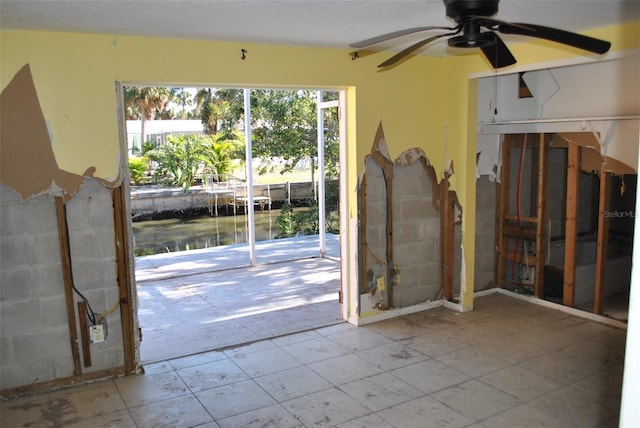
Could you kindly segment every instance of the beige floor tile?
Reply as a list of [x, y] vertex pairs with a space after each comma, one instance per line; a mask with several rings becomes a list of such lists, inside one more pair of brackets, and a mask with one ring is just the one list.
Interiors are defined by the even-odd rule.
[[279, 402], [282, 402], [320, 391], [326, 389], [331, 388], [332, 384], [306, 366], [301, 366], [273, 374], [260, 377], [254, 379], [260, 386]]
[[248, 380], [218, 387], [210, 390], [200, 392], [196, 394], [197, 398], [212, 416], [217, 420], [226, 418], [276, 404], [276, 401], [268, 393], [252, 380]]
[[479, 421], [521, 404], [521, 401], [514, 397], [498, 390], [477, 380], [473, 380], [442, 390], [430, 395], [434, 398], [474, 421]]
[[125, 404], [120, 395], [113, 382], [107, 381], [89, 384], [70, 389], [54, 392], [49, 395], [49, 400], [53, 402], [58, 401], [63, 402], [68, 401], [76, 410], [77, 416], [81, 419], [88, 418], [125, 409]]
[[504, 368], [513, 365], [509, 361], [488, 353], [476, 347], [470, 347], [437, 357], [437, 360], [466, 374], [472, 377], [478, 377]]
[[572, 335], [567, 331], [556, 327], [552, 324], [548, 324], [548, 325], [537, 327], [520, 332], [513, 336], [519, 339], [535, 344], [550, 350], [556, 350], [568, 346], [581, 340], [581, 338]]
[[527, 330], [534, 327], [528, 320], [518, 316], [519, 315], [511, 315], [507, 316], [494, 317], [480, 320], [472, 324], [473, 326], [483, 329], [486, 328], [491, 329], [497, 332], [505, 334], [513, 334]]
[[360, 328], [347, 322], [336, 324], [316, 329], [314, 331], [320, 335], [328, 337], [336, 334], [349, 332], [351, 331], [360, 330]]
[[63, 401], [57, 401], [53, 403], [49, 401], [49, 394], [43, 393], [43, 394], [14, 399], [7, 401], [0, 402], [0, 425], [10, 427], [47, 426], [53, 426], [62, 424], [62, 422], [71, 420], [77, 418], [75, 409], [73, 409], [71, 402], [67, 400]]
[[310, 340], [317, 339], [323, 336], [318, 333], [314, 330], [311, 330], [302, 332], [283, 336], [272, 339], [273, 343], [279, 346], [285, 346], [293, 344]]
[[345, 355], [311, 364], [308, 367], [336, 386], [356, 380], [371, 376], [383, 372], [381, 368], [366, 361], [354, 354]]
[[347, 354], [348, 351], [329, 339], [321, 336], [314, 339], [282, 346], [283, 349], [295, 358], [305, 364], [311, 363], [335, 357]]
[[225, 353], [218, 351], [210, 351], [188, 356], [169, 360], [169, 363], [174, 369], [178, 370], [183, 368], [192, 367], [199, 365], [205, 364], [221, 360], [226, 359]]
[[523, 405], [513, 408], [482, 421], [484, 426], [494, 428], [538, 428], [542, 427], [555, 428], [568, 428], [567, 422], [556, 418], [528, 404]]
[[372, 348], [387, 344], [392, 342], [392, 340], [382, 335], [370, 330], [366, 330], [358, 331], [352, 330], [350, 331], [329, 336], [328, 338], [350, 352], [358, 351]]
[[591, 395], [593, 399], [605, 399], [610, 400], [615, 403], [620, 403], [622, 394], [623, 374], [618, 367], [612, 369], [606, 370], [585, 378], [572, 384], [571, 385], [584, 391]]
[[401, 379], [425, 393], [429, 394], [469, 380], [469, 376], [438, 361], [433, 358], [428, 360], [394, 370], [390, 373]]
[[101, 421], [109, 420], [111, 414], [118, 420], [123, 416], [123, 424], [127, 423], [126, 416], [128, 416], [125, 405], [113, 382], [107, 381], [46, 393], [2, 402], [0, 409], [0, 425], [10, 427], [66, 426], [73, 424], [81, 424], [90, 419], [95, 418]]
[[239, 367], [250, 377], [257, 377], [296, 367], [302, 365], [299, 361], [283, 350], [279, 348], [274, 348], [247, 354], [236, 354], [230, 358]]
[[421, 334], [423, 334], [431, 330], [426, 328], [421, 328], [420, 325], [404, 317], [395, 318], [377, 322], [367, 325], [365, 328], [376, 332], [388, 338], [395, 340], [399, 340], [409, 338]]
[[596, 400], [591, 397], [589, 393], [574, 387], [568, 386], [540, 397], [531, 402], [535, 407], [555, 416], [557, 418], [578, 427], [597, 427], [610, 421], [618, 416], [619, 412], [619, 406], [614, 404], [607, 400]]
[[86, 419], [82, 419], [72, 423], [63, 425], [66, 428], [85, 428], [89, 427], [94, 428], [142, 428], [144, 425], [136, 425], [133, 418], [128, 410], [120, 410], [114, 412], [101, 415]]
[[371, 414], [340, 424], [336, 425], [336, 428], [394, 428], [394, 427], [377, 415]]
[[468, 346], [468, 345], [457, 340], [449, 334], [445, 332], [440, 331], [438, 332], [434, 332], [403, 341], [408, 347], [423, 354], [428, 357], [435, 357], [443, 355], [463, 349]]
[[339, 388], [367, 408], [375, 412], [413, 399], [423, 395], [424, 393], [405, 382], [388, 373], [383, 373], [341, 385]]
[[517, 338], [513, 336], [505, 336], [491, 339], [477, 345], [482, 350], [512, 363], [517, 363], [537, 357], [545, 353], [549, 352], [549, 350], [543, 347]]
[[244, 372], [229, 359], [226, 359], [206, 364], [185, 368], [177, 371], [178, 375], [193, 392], [203, 391], [208, 389], [250, 379]]
[[587, 339], [593, 341], [598, 344], [604, 346], [612, 347], [617, 349], [624, 350], [626, 345], [626, 330], [614, 329], [610, 329], [610, 330], [597, 335], [592, 336]]
[[115, 383], [125, 403], [129, 408], [178, 397], [189, 394], [190, 392], [186, 385], [175, 372], [168, 372], [150, 375], [140, 375], [132, 376], [116, 379]]
[[428, 359], [424, 355], [406, 346], [400, 342], [395, 342], [372, 349], [356, 352], [356, 355], [372, 364], [377, 366], [385, 370], [391, 370], [413, 364]]
[[224, 354], [228, 357], [237, 357], [257, 352], [264, 351], [269, 349], [273, 349], [278, 347], [273, 340], [263, 340], [257, 342], [224, 350]]
[[603, 345], [591, 340], [585, 340], [573, 344], [559, 350], [561, 353], [573, 356], [577, 358], [587, 359], [598, 363], [607, 368], [617, 365], [624, 362], [624, 349], [606, 346]]
[[467, 313], [467, 316], [463, 316], [464, 314], [444, 308], [436, 308], [431, 310], [418, 312], [402, 317], [404, 318], [426, 332], [431, 331], [441, 331], [453, 327], [468, 323], [470, 318], [474, 319], [487, 317], [490, 313], [482, 312], [476, 313], [473, 317], [469, 316], [471, 312]]
[[251, 411], [235, 416], [219, 420], [218, 423], [221, 428], [236, 428], [240, 427], [247, 428], [304, 428], [301, 422], [296, 419], [285, 409], [279, 404]]
[[306, 426], [333, 426], [368, 414], [371, 412], [355, 400], [336, 388], [332, 388], [327, 390], [321, 391], [285, 402], [283, 406]]
[[544, 394], [560, 388], [564, 386], [564, 384], [557, 382], [552, 379], [541, 374], [519, 366], [511, 366], [504, 369], [488, 374], [478, 379], [483, 382], [490, 385], [523, 401], [528, 401]]
[[211, 416], [194, 396], [188, 395], [180, 397], [135, 407], [130, 409], [131, 414], [138, 428], [170, 428], [193, 427], [214, 421]]
[[157, 363], [145, 364], [143, 366], [144, 374], [149, 375], [167, 372], [174, 370], [169, 361], [162, 361]]
[[382, 410], [376, 414], [382, 418], [393, 426], [400, 428], [425, 428], [426, 426], [437, 427], [457, 428], [466, 427], [473, 421], [451, 408], [428, 396], [424, 396], [388, 409]]
[[476, 346], [482, 343], [499, 338], [506, 337], [506, 334], [490, 328], [476, 326], [475, 323], [470, 323], [462, 325], [449, 329], [445, 330], [445, 333], [451, 338], [470, 346]]
[[590, 376], [607, 368], [599, 362], [588, 358], [566, 354], [559, 351], [555, 351], [544, 354], [539, 357], [520, 363], [521, 366], [529, 369], [541, 374], [552, 378], [556, 381], [567, 384], [572, 383]]

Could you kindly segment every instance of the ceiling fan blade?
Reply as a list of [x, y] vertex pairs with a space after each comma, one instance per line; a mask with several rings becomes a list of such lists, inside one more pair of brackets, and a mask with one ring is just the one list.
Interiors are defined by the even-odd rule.
[[494, 20], [490, 18], [480, 18], [475, 21], [482, 25], [505, 34], [514, 34], [527, 36], [544, 39], [574, 47], [591, 52], [599, 54], [604, 54], [609, 50], [611, 43], [603, 40], [555, 28], [526, 23], [510, 23]]
[[424, 26], [426, 27], [417, 27], [406, 29], [384, 34], [374, 37], [357, 42], [350, 45], [350, 47], [357, 48], [362, 48], [370, 46], [389, 40], [407, 35], [425, 31], [434, 30], [447, 30], [451, 31], [456, 30], [456, 27]]
[[412, 53], [425, 45], [442, 37], [449, 36], [457, 33], [447, 33], [430, 37], [414, 44], [403, 50], [397, 54], [380, 64], [377, 68], [382, 68], [394, 65]]
[[511, 53], [507, 46], [497, 34], [491, 32], [495, 41], [493, 45], [481, 47], [483, 54], [495, 69], [506, 67], [515, 64], [516, 60]]

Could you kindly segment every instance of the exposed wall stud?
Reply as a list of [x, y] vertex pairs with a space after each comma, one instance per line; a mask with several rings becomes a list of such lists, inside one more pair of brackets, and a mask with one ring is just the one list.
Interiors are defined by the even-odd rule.
[[564, 279], [563, 286], [563, 305], [574, 307], [575, 287], [575, 261], [576, 257], [578, 202], [579, 192], [580, 166], [580, 146], [570, 141], [568, 149], [567, 179], [566, 217], [565, 226]]
[[534, 286], [534, 295], [539, 298], [544, 298], [544, 269], [547, 257], [548, 249], [548, 241], [549, 233], [547, 207], [547, 193], [548, 179], [547, 175], [548, 165], [548, 145], [546, 141], [545, 134], [540, 134], [539, 139], [539, 149], [537, 167], [537, 212], [536, 235], [535, 239], [536, 247], [536, 256]]
[[78, 377], [82, 372], [81, 367], [77, 328], [75, 314], [73, 291], [73, 278], [70, 251], [69, 233], [68, 229], [66, 208], [65, 203], [62, 197], [56, 197], [55, 199], [61, 259], [68, 321], [71, 349], [74, 368], [73, 375]]
[[608, 247], [608, 236], [609, 218], [607, 211], [609, 210], [611, 183], [611, 174], [606, 171], [604, 161], [600, 170], [599, 210], [598, 215], [597, 240], [596, 265], [595, 277], [594, 300], [594, 305], [593, 312], [600, 315], [603, 315], [606, 278], [606, 270]]

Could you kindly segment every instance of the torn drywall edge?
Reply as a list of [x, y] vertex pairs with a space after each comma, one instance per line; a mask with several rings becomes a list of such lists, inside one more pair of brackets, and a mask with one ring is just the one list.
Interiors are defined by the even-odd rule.
[[62, 194], [72, 194], [78, 191], [83, 181], [82, 177], [62, 170], [58, 166], [51, 145], [50, 135], [39, 102], [29, 64], [21, 68], [0, 95], [0, 142], [2, 155], [0, 169], [0, 181], [18, 193], [23, 201], [35, 196], [49, 192], [58, 196]]
[[[23, 202], [33, 197], [45, 194], [63, 197], [66, 201], [84, 185], [84, 177], [93, 177], [95, 167], [88, 167], [81, 176], [59, 168], [52, 148], [50, 133], [40, 104], [29, 64], [25, 64], [16, 74], [0, 94], [0, 151], [2, 155], [0, 159], [0, 181], [20, 195]], [[113, 182], [99, 180], [107, 187], [113, 187], [123, 180], [119, 177]]]
[[371, 151], [371, 155], [376, 156], [380, 155], [389, 162], [391, 162], [391, 158], [389, 154], [385, 136], [384, 134], [382, 122], [380, 122], [377, 129], [372, 146]]
[[[637, 173], [637, 165], [634, 166], [626, 163], [635, 159], [637, 163], [638, 145], [627, 144], [628, 148], [623, 148], [624, 143], [620, 138], [612, 139], [612, 133], [607, 133], [607, 147], [601, 146], [598, 134], [593, 132], [562, 132], [557, 134], [559, 138], [567, 142], [575, 143], [584, 148], [581, 161], [588, 163], [581, 166], [584, 171], [591, 172], [600, 170], [597, 160], [593, 156], [590, 151], [600, 154], [600, 163], [604, 162], [605, 170], [614, 174], [620, 175]], [[562, 143], [555, 139], [554, 146], [559, 147]], [[616, 152], [617, 156], [611, 156], [612, 152]], [[619, 156], [624, 156], [624, 161], [620, 160]]]
[[499, 174], [497, 174], [501, 163], [500, 150], [500, 134], [478, 134], [477, 139], [477, 150], [478, 152], [476, 166], [476, 178], [479, 178], [484, 175], [489, 176], [490, 181], [499, 181]]

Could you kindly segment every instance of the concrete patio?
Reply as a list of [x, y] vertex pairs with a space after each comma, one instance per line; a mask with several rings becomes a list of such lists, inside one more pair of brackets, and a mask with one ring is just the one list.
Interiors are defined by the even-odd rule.
[[143, 338], [141, 345], [141, 361], [147, 363], [245, 344], [342, 322], [338, 300], [340, 271], [339, 254], [339, 236], [326, 235], [326, 257], [319, 257], [319, 236], [308, 236], [260, 242], [256, 243], [256, 266], [250, 266], [248, 245], [234, 245], [197, 250], [140, 257], [136, 258], [136, 281], [139, 301], [138, 312]]

